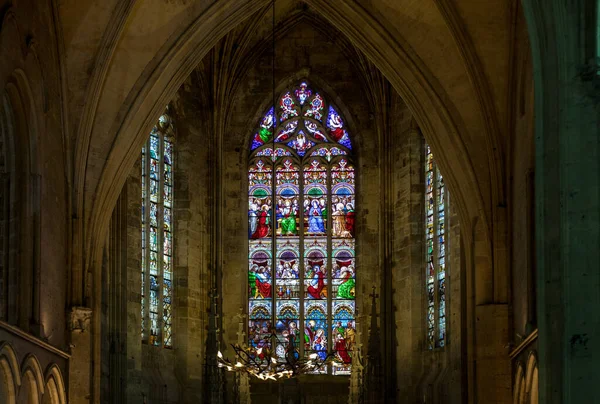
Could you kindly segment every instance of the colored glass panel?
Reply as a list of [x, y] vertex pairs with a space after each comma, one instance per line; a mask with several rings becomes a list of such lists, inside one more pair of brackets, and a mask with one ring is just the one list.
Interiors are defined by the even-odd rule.
[[347, 155], [346, 151], [336, 147], [331, 147], [329, 148], [325, 147], [321, 147], [317, 149], [313, 151], [312, 150], [311, 156], [318, 156], [326, 158], [327, 161], [331, 161], [333, 157], [337, 156], [346, 155]]
[[304, 116], [311, 117], [317, 120], [321, 121], [323, 117], [324, 105], [324, 101], [320, 94], [316, 93], [314, 97], [310, 102], [309, 108], [305, 111]]
[[348, 133], [344, 127], [344, 123], [341, 117], [334, 107], [330, 105], [328, 114], [327, 123], [327, 127], [329, 130], [329, 135], [332, 140], [344, 146], [349, 149], [352, 149], [352, 147]]
[[290, 91], [282, 96], [279, 102], [280, 115], [280, 121], [283, 122], [289, 118], [298, 116], [298, 111], [296, 106], [296, 102]]
[[299, 86], [295, 91], [295, 95], [301, 105], [303, 105], [308, 98], [312, 95], [312, 90], [308, 89], [308, 85], [306, 82], [302, 82]]
[[282, 142], [287, 141], [292, 138], [293, 135], [295, 131], [298, 127], [298, 123], [297, 119], [292, 121], [288, 122], [279, 130], [275, 139], [275, 142]]
[[276, 126], [276, 122], [273, 107], [266, 113], [262, 119], [256, 132], [252, 140], [251, 150], [254, 150], [262, 145], [267, 143], [272, 140], [273, 132]]
[[174, 156], [173, 145], [173, 126], [167, 111], [161, 116], [152, 131], [146, 144], [142, 149], [142, 249], [141, 272], [141, 309], [142, 341], [157, 346], [172, 347], [173, 290], [172, 279], [172, 267], [173, 245], [172, 235], [173, 171]]
[[309, 133], [316, 141], [321, 142], [328, 142], [328, 138], [324, 135], [325, 131], [321, 129], [319, 125], [318, 124], [314, 122], [309, 120], [304, 120], [305, 126]]
[[445, 216], [447, 195], [443, 178], [435, 163], [430, 146], [425, 144], [425, 239], [426, 285], [427, 307], [426, 313], [427, 335], [428, 349], [445, 347], [446, 333], [446, 230], [446, 221]]
[[[248, 271], [249, 325], [248, 336], [252, 354], [258, 357], [268, 349], [274, 350], [280, 361], [285, 360], [291, 340], [299, 348], [298, 356], [314, 354], [323, 359], [329, 354], [335, 355], [338, 360], [335, 365], [320, 369], [318, 373], [346, 374], [350, 373], [354, 340], [353, 336], [356, 292], [356, 268], [354, 235], [355, 207], [355, 188], [350, 139], [342, 117], [325, 99], [322, 94], [313, 92], [305, 81], [284, 93], [276, 104], [277, 117], [282, 124], [276, 127], [272, 107], [259, 123], [252, 141], [248, 173], [249, 185], [249, 262]], [[271, 325], [277, 336], [272, 341], [270, 335]], [[341, 322], [342, 332], [336, 327], [334, 321]]]

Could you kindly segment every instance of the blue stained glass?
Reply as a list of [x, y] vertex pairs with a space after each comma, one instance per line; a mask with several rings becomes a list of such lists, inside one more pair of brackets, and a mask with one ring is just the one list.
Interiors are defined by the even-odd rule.
[[306, 136], [301, 129], [294, 140], [290, 141], [287, 145], [296, 151], [299, 156], [304, 156], [307, 150], [314, 146], [314, 142], [307, 140]]
[[345, 129], [343, 120], [334, 108], [330, 105], [327, 121], [327, 126], [329, 130], [329, 134], [334, 141], [339, 143], [348, 148], [348, 149], [352, 149], [352, 147], [348, 134]]
[[165, 149], [164, 158], [164, 163], [167, 165], [172, 165], [172, 159], [173, 161], [172, 154], [172, 149], [173, 145], [171, 142], [165, 141], [164, 144]]
[[[172, 221], [172, 166], [174, 162], [173, 149], [173, 126], [167, 108], [167, 112], [161, 116], [152, 130], [146, 145], [142, 149], [142, 215], [148, 214], [149, 220], [142, 219], [142, 264], [141, 275], [142, 283], [141, 292], [142, 340], [152, 345], [170, 348], [172, 344], [172, 253], [172, 235], [171, 231]], [[147, 241], [150, 252], [146, 250]], [[150, 159], [145, 156], [148, 151]], [[150, 188], [146, 194], [146, 186]]]
[[160, 148], [160, 142], [158, 137], [153, 135], [151, 136], [150, 137], [150, 154], [151, 158], [155, 160], [159, 160]]
[[[249, 264], [248, 271], [248, 343], [252, 355], [262, 361], [260, 348], [270, 347], [282, 361], [287, 351], [287, 345], [291, 338], [302, 344], [306, 355], [313, 353], [324, 359], [330, 350], [336, 355], [337, 362], [315, 373], [349, 374], [351, 370], [351, 358], [354, 348], [356, 281], [355, 243], [354, 238], [355, 206], [354, 168], [351, 163], [351, 141], [343, 119], [321, 94], [312, 91], [305, 81], [285, 92], [276, 105], [276, 113], [283, 124], [276, 128], [272, 107], [258, 124], [251, 141], [250, 164], [248, 171], [249, 188], [248, 209]], [[273, 324], [278, 340], [273, 347], [268, 335]]]
[[[446, 287], [445, 283], [446, 275], [445, 256], [446, 252], [445, 215], [445, 188], [443, 178], [434, 161], [430, 146], [425, 145], [425, 196], [426, 216], [424, 222], [425, 230], [427, 274], [426, 279], [427, 307], [427, 339], [429, 349], [445, 346], [446, 328], [445, 318], [446, 310]], [[438, 193], [435, 197], [434, 192]]]

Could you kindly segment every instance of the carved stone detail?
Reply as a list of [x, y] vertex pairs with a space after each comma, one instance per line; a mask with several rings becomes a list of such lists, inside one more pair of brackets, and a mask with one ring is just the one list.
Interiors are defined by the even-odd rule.
[[68, 325], [69, 331], [74, 332], [78, 332], [82, 333], [88, 330], [90, 326], [92, 315], [92, 309], [85, 307], [78, 306], [72, 307], [68, 315]]

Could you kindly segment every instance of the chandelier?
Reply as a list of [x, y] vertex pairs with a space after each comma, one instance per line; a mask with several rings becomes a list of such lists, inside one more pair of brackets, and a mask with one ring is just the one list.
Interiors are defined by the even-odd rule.
[[279, 339], [272, 328], [270, 336], [264, 338], [262, 347], [254, 348], [243, 347], [238, 344], [231, 344], [234, 350], [236, 358], [235, 363], [224, 357], [220, 350], [217, 355], [218, 367], [223, 368], [231, 372], [245, 373], [262, 380], [275, 380], [294, 377], [304, 374], [317, 373], [331, 363], [340, 365], [344, 364], [331, 352], [324, 357], [312, 352], [305, 358], [301, 358], [295, 344], [295, 336], [291, 334], [286, 337], [287, 343], [283, 349], [283, 352], [271, 349]]

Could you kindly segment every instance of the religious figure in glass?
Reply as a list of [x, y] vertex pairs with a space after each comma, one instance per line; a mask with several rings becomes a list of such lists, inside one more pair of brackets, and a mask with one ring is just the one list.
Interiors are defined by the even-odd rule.
[[[297, 355], [307, 356], [313, 353], [324, 359], [329, 354], [335, 354], [338, 363], [317, 373], [350, 374], [355, 337], [354, 325], [356, 284], [355, 235], [356, 206], [352, 144], [344, 118], [323, 94], [311, 88], [308, 82], [303, 81], [282, 92], [274, 106], [265, 111], [251, 137], [248, 170], [248, 236], [249, 242], [248, 290], [249, 310], [248, 336], [250, 348], [270, 348], [283, 361], [293, 348]], [[270, 324], [275, 324], [276, 346], [262, 339], [270, 329]]]

